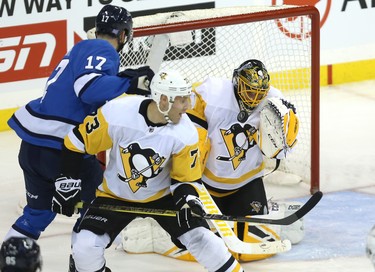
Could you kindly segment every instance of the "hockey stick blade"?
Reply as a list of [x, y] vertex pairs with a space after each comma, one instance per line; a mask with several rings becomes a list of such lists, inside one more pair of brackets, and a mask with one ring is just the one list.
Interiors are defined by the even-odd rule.
[[[221, 237], [228, 248], [233, 252], [245, 254], [272, 254], [284, 252], [291, 250], [291, 243], [289, 240], [279, 241], [281, 240], [273, 241], [265, 241], [261, 242], [249, 243], [240, 240], [234, 232], [232, 228], [226, 221], [218, 220], [214, 220], [210, 219], [212, 220], [207, 220], [216, 230]], [[195, 187], [204, 206], [205, 212], [212, 214], [222, 215], [220, 210], [203, 184], [196, 184]]]
[[288, 216], [283, 218], [277, 219], [266, 218], [266, 216], [252, 217], [234, 216], [215, 214], [208, 214], [204, 217], [205, 219], [218, 220], [228, 221], [241, 222], [258, 224], [281, 225], [289, 225], [295, 222], [303, 217], [315, 207], [321, 199], [323, 194], [320, 190], [312, 195], [308, 201], [299, 209], [294, 213]]
[[[274, 219], [266, 218], [266, 216], [260, 217], [252, 217], [236, 216], [217, 214], [207, 214], [203, 217], [204, 219], [213, 220], [230, 221], [239, 222], [260, 224], [281, 225], [289, 225], [300, 219], [313, 209], [323, 196], [322, 192], [318, 191], [312, 195], [310, 199], [298, 210], [294, 213], [286, 217], [278, 219]], [[77, 209], [84, 208], [102, 209], [117, 212], [140, 214], [146, 215], [167, 216], [175, 217], [178, 211], [174, 210], [167, 210], [150, 208], [138, 207], [123, 206], [107, 205], [99, 205], [80, 202], [76, 206]]]

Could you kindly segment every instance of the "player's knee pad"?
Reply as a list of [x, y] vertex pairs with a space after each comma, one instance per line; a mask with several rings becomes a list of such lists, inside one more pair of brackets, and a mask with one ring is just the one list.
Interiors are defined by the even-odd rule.
[[172, 241], [169, 233], [164, 230], [155, 219], [148, 217], [146, 218], [137, 218], [125, 227], [121, 233], [122, 246], [125, 251], [129, 253], [157, 253], [165, 256], [188, 261], [195, 261], [195, 258], [186, 249], [182, 249], [176, 246]]
[[72, 253], [75, 264], [76, 269], [81, 272], [92, 271], [99, 271], [105, 266], [105, 262], [104, 253], [106, 246], [110, 243], [110, 239], [107, 234], [99, 235], [87, 230], [82, 230], [76, 235], [74, 244], [72, 246]]
[[[273, 229], [268, 226], [264, 225], [250, 225], [247, 223], [240, 223], [234, 222], [234, 231], [237, 236], [242, 240], [247, 243], [257, 243], [275, 241], [280, 240], [279, 236]], [[237, 260], [246, 262], [251, 261], [259, 260], [269, 258], [275, 254], [245, 254], [237, 253], [233, 252], [233, 255]]]
[[33, 209], [26, 205], [23, 210], [23, 215], [18, 218], [12, 227], [17, 231], [29, 237], [34, 239], [38, 239], [42, 231], [44, 231], [49, 224], [54, 220], [56, 214], [49, 210], [41, 210]]
[[[279, 226], [275, 225], [272, 226], [275, 232], [277, 232], [282, 240], [286, 239], [290, 240], [292, 244], [298, 244], [304, 237], [305, 233], [304, 226], [304, 222], [303, 217], [292, 224]], [[303, 204], [299, 202], [293, 201], [295, 202], [273, 202], [269, 203], [269, 208], [270, 212], [269, 216], [273, 218], [280, 218], [288, 216], [291, 214], [296, 212]]]

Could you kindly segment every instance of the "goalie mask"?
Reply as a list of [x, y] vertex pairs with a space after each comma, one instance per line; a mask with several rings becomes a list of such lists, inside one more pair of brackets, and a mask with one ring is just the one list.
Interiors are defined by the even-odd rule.
[[[133, 33], [133, 23], [131, 14], [124, 8], [116, 6], [110, 5], [105, 5], [101, 10], [97, 16], [95, 21], [96, 31], [97, 34], [105, 34], [117, 38], [119, 46], [118, 45], [117, 51], [119, 52], [123, 49], [124, 45], [132, 39]], [[125, 38], [122, 42], [121, 37], [122, 32], [125, 32]]]
[[[163, 114], [166, 121], [170, 122], [168, 115], [174, 101], [177, 96], [190, 96], [192, 92], [192, 85], [189, 80], [183, 77], [179, 72], [171, 70], [167, 71], [168, 70], [162, 70], [157, 73], [153, 78], [150, 85], [151, 93], [151, 98], [157, 103], [157, 107], [159, 111]], [[166, 111], [160, 110], [160, 101], [162, 95], [168, 96], [168, 107]]]
[[7, 272], [7, 271], [12, 272], [22, 271], [23, 272], [37, 272], [41, 271], [42, 267], [42, 258], [40, 253], [40, 249], [36, 242], [29, 238], [12, 237], [7, 240], [2, 244], [0, 254], [0, 271]]
[[240, 112], [238, 116], [238, 121], [243, 122], [247, 120], [249, 114], [253, 109], [259, 105], [262, 100], [266, 97], [270, 87], [269, 80], [270, 82], [270, 77], [263, 63], [258, 60], [252, 59], [244, 62], [238, 68], [234, 70], [232, 80], [234, 87], [234, 92], [240, 108]]

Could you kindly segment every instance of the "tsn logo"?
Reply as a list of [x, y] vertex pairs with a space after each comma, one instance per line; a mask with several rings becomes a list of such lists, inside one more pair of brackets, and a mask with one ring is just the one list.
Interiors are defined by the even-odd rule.
[[2, 28], [2, 32], [0, 38], [0, 83], [30, 79], [48, 77], [60, 59], [67, 52], [67, 41], [66, 32], [67, 26], [66, 21], [57, 21], [55, 22], [42, 23], [29, 25], [15, 26]]

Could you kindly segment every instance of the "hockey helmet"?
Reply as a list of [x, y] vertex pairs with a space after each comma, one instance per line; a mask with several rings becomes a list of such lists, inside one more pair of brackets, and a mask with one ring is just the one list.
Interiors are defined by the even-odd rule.
[[[233, 75], [232, 81], [234, 86], [234, 92], [238, 102], [239, 102], [241, 109], [244, 107], [248, 110], [252, 110], [259, 105], [262, 100], [266, 97], [268, 92], [270, 88], [270, 77], [266, 69], [264, 64], [260, 61], [255, 59], [250, 59], [241, 64], [238, 68], [234, 70]], [[243, 106], [242, 108], [241, 103]]]
[[115, 37], [119, 38], [123, 30], [126, 37], [123, 43], [119, 43], [120, 51], [126, 43], [132, 39], [133, 35], [133, 23], [131, 14], [125, 8], [112, 5], [105, 5], [98, 14], [96, 18], [95, 24], [96, 28], [96, 33], [101, 34], [106, 34]]
[[38, 272], [42, 270], [42, 259], [39, 246], [34, 240], [29, 238], [12, 237], [7, 240], [3, 242], [0, 251], [0, 271], [5, 272]]
[[[183, 77], [178, 71], [172, 70], [161, 70], [154, 76], [152, 80], [150, 85], [151, 93], [151, 98], [157, 103], [159, 111], [166, 116], [171, 108], [176, 96], [190, 96], [192, 92], [192, 85], [188, 79]], [[167, 111], [162, 111], [159, 107], [160, 98], [163, 94], [168, 97], [169, 106]]]

